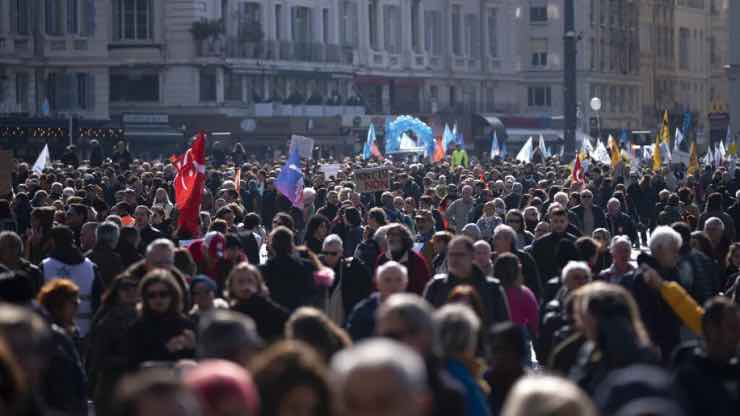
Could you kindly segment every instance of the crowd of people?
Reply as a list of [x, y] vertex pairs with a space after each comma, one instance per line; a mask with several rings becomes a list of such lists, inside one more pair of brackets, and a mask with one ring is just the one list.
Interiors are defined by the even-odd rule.
[[[456, 415], [477, 416], [740, 415], [740, 194], [737, 174], [725, 166], [689, 176], [683, 166], [617, 170], [592, 162], [582, 181], [556, 156], [527, 164], [508, 159], [449, 158], [435, 164], [408, 159], [380, 160], [342, 159], [339, 173], [327, 177], [319, 168], [329, 160], [303, 160], [304, 187], [298, 207], [275, 187], [284, 160], [264, 161], [247, 156], [242, 147], [209, 155], [197, 233], [180, 229], [173, 180], [177, 172], [171, 161], [134, 159], [122, 142], [111, 155], [103, 155], [94, 142], [92, 155], [83, 157], [72, 146], [61, 160], [40, 171], [19, 160], [14, 168], [11, 192], [0, 203], [0, 414], [15, 415], [227, 416]], [[383, 165], [390, 174], [389, 190], [359, 193], [353, 174], [364, 167]]]

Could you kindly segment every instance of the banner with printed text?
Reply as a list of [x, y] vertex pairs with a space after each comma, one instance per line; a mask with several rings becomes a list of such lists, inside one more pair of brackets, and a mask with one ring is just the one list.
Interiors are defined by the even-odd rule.
[[356, 171], [354, 178], [357, 192], [375, 192], [389, 190], [390, 188], [390, 179], [391, 175], [389, 169], [385, 167], [380, 167], [378, 168], [364, 169]]

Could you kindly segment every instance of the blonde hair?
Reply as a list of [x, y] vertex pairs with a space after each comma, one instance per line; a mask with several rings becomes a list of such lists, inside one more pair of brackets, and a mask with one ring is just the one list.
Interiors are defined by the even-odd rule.
[[597, 416], [598, 412], [588, 396], [577, 386], [570, 381], [553, 375], [529, 375], [519, 380], [514, 386], [504, 404], [501, 414], [503, 416]]
[[256, 277], [258, 289], [257, 294], [268, 295], [269, 293], [261, 273], [257, 267], [245, 261], [235, 266], [227, 276], [225, 287], [225, 296], [230, 301], [236, 301], [233, 297], [232, 285], [236, 275], [241, 272], [250, 273]]
[[575, 293], [577, 296], [574, 300], [574, 310], [578, 313], [591, 313], [592, 302], [595, 303], [608, 299], [615, 303], [623, 305], [626, 309], [628, 313], [632, 328], [640, 344], [649, 346], [651, 342], [640, 315], [638, 306], [633, 296], [625, 289], [621, 286], [600, 281], [596, 281], [588, 284], [576, 290]]

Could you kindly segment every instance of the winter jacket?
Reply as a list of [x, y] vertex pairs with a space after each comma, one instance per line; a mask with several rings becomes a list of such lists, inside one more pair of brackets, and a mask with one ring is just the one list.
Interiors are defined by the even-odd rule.
[[549, 233], [532, 242], [531, 253], [538, 267], [543, 284], [552, 277], [558, 276], [560, 271], [558, 254], [558, 250], [561, 240], [565, 240], [573, 242], [577, 239], [570, 233], [561, 234], [553, 233]]
[[675, 374], [675, 381], [677, 386], [686, 396], [686, 402], [689, 407], [689, 416], [734, 416], [740, 414], [740, 364], [737, 360], [732, 363], [722, 363], [709, 359], [702, 350], [695, 350], [690, 357], [679, 366]]
[[270, 292], [271, 298], [280, 305], [286, 308], [291, 312], [302, 306], [311, 306], [316, 304], [319, 294], [318, 288], [314, 281], [313, 273], [315, 272], [314, 267], [310, 262], [291, 255], [280, 255], [270, 259], [264, 264], [259, 266], [265, 282]]
[[86, 253], [86, 255], [97, 267], [104, 286], [105, 288], [112, 282], [114, 278], [124, 270], [123, 263], [120, 255], [106, 244], [102, 243], [97, 243], [93, 249]]
[[232, 310], [243, 313], [253, 319], [257, 328], [258, 334], [264, 339], [268, 341], [275, 340], [283, 336], [284, 328], [289, 316], [289, 311], [266, 296], [258, 295], [253, 295], [248, 300], [240, 302], [232, 306]]
[[168, 341], [188, 330], [195, 332], [194, 324], [183, 315], [161, 316], [145, 314], [138, 318], [129, 328], [126, 334], [128, 355], [128, 369], [134, 371], [142, 364], [148, 362], [173, 362], [183, 359], [193, 359], [196, 352], [191, 348], [176, 352], [167, 351], [166, 345]]
[[369, 269], [361, 260], [350, 257], [341, 260], [334, 269], [335, 278], [329, 292], [332, 293], [339, 287], [341, 291], [343, 311], [345, 317], [353, 310], [356, 304], [370, 295], [373, 290], [373, 281]]
[[87, 381], [78, 352], [72, 339], [65, 333], [63, 329], [52, 323], [51, 329], [52, 341], [52, 349], [49, 353], [49, 365], [42, 380], [41, 394], [45, 403], [51, 410], [65, 415], [76, 416], [87, 415]]
[[474, 200], [466, 201], [462, 198], [459, 198], [451, 203], [447, 208], [446, 213], [449, 228], [453, 230], [461, 230], [468, 222], [469, 215], [472, 211], [474, 204]]
[[376, 315], [377, 310], [380, 303], [380, 296], [377, 291], [365, 299], [359, 302], [352, 310], [349, 314], [345, 324], [345, 328], [348, 332], [354, 342], [357, 342], [364, 339], [372, 337], [375, 331]]

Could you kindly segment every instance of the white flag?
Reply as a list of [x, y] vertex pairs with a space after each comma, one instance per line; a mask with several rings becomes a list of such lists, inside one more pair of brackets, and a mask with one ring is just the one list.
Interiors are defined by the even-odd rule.
[[550, 156], [548, 151], [546, 147], [544, 138], [542, 134], [541, 133], [539, 137], [539, 141], [538, 145], [542, 154], [544, 158], [548, 158]]
[[41, 174], [44, 169], [51, 166], [50, 161], [50, 157], [49, 153], [48, 144], [44, 146], [44, 147], [37, 158], [32, 168], [32, 171]]
[[596, 148], [591, 154], [591, 158], [600, 163], [608, 165], [612, 162], [609, 154], [605, 146], [601, 140], [598, 140]]
[[533, 140], [531, 136], [529, 138], [518, 154], [517, 153], [516, 159], [525, 163], [530, 163], [533, 149]]
[[490, 152], [490, 159], [494, 159], [496, 156], [500, 156], [500, 148], [497, 137], [497, 133], [495, 131], [494, 133]]
[[682, 142], [684, 139], [684, 137], [680, 129], [677, 128], [676, 130], [674, 144], [674, 151], [678, 151], [679, 150], [679, 146]]

